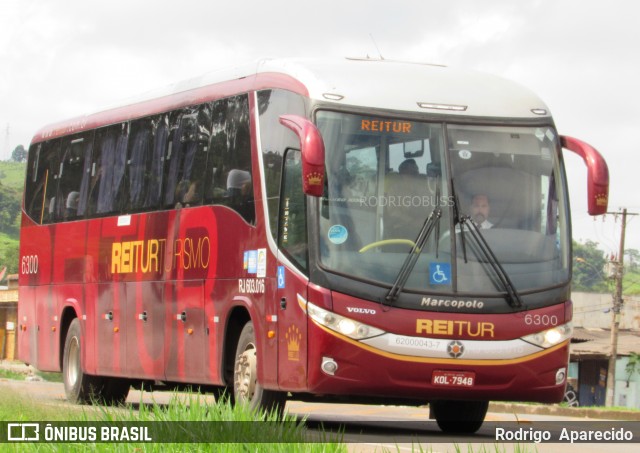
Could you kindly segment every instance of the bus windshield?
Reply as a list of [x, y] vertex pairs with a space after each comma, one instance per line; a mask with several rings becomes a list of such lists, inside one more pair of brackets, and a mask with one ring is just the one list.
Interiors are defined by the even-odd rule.
[[[558, 156], [558, 137], [552, 127], [478, 126], [432, 123], [343, 113], [320, 111], [317, 115], [317, 123], [325, 141], [327, 174], [325, 192], [319, 206], [320, 262], [325, 269], [383, 286], [393, 285], [427, 218], [436, 213], [432, 220], [435, 224], [403, 286], [403, 290], [420, 293], [450, 293], [501, 294], [506, 291], [496, 271], [501, 268], [518, 291], [546, 288], [566, 283], [569, 277], [568, 256], [568, 231], [563, 172]], [[479, 235], [484, 245], [473, 239]]]

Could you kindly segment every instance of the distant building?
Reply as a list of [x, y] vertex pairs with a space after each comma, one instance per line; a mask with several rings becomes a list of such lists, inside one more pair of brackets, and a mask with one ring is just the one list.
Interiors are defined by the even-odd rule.
[[[611, 309], [613, 304], [613, 296], [609, 293], [593, 293], [573, 292], [572, 297], [574, 311], [573, 320], [575, 326], [590, 328], [610, 328], [612, 319]], [[620, 325], [620, 329], [640, 329], [640, 296], [623, 296], [624, 303], [621, 312]]]
[[[573, 293], [574, 313], [573, 319], [574, 333], [570, 349], [569, 381], [578, 393], [578, 399], [581, 406], [604, 406], [606, 399], [606, 385], [608, 377], [608, 363], [611, 351], [611, 331], [612, 317], [611, 308], [613, 303], [612, 294]], [[640, 409], [640, 369], [628, 375], [626, 368], [631, 353], [640, 353], [640, 297], [631, 297], [625, 296], [620, 318], [615, 377], [614, 405]]]
[[17, 357], [17, 337], [16, 332], [18, 324], [17, 319], [18, 287], [18, 274], [8, 275], [8, 284], [6, 288], [0, 289], [0, 359], [7, 360], [15, 360]]

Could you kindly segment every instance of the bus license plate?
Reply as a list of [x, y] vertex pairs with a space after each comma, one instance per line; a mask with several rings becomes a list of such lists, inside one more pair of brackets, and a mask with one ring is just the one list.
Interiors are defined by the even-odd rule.
[[472, 387], [475, 383], [475, 372], [444, 371], [440, 370], [433, 371], [432, 380], [432, 385], [467, 387]]

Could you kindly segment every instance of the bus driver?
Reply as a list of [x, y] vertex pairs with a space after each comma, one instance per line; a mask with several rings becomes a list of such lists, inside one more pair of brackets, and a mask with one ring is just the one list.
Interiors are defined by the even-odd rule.
[[487, 196], [483, 194], [479, 194], [474, 196], [471, 207], [471, 216], [474, 223], [481, 229], [489, 229], [493, 227], [492, 223], [488, 221], [490, 210], [490, 205], [489, 200]]

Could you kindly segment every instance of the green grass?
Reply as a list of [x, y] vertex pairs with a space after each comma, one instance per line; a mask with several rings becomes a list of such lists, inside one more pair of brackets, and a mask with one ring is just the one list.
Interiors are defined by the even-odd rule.
[[10, 379], [17, 380], [25, 380], [27, 376], [27, 374], [20, 372], [10, 370], [0, 369], [0, 378]]
[[623, 277], [623, 291], [624, 295], [635, 295], [640, 294], [640, 272], [636, 271], [632, 271], [627, 268]]
[[616, 406], [609, 407], [601, 406], [579, 406], [579, 408], [588, 409], [597, 409], [615, 412], [640, 412], [640, 409], [632, 407]]
[[22, 192], [23, 188], [26, 169], [26, 163], [20, 163], [9, 161], [2, 161], [0, 164], [0, 183], [5, 186], [15, 189]]
[[[26, 380], [30, 373], [26, 372], [16, 371], [7, 369], [0, 369], [0, 378], [19, 380]], [[55, 373], [47, 372], [35, 371], [34, 375], [38, 376], [44, 380], [50, 382], [62, 382], [62, 377], [61, 373]]]
[[32, 399], [29, 396], [11, 392], [3, 392], [3, 396], [0, 399], [0, 421], [22, 422], [37, 421], [60, 421], [76, 419], [83, 414], [81, 407], [65, 407], [43, 404]]
[[[168, 405], [140, 403], [138, 409], [130, 406], [116, 408], [99, 406], [49, 406], [32, 400], [22, 395], [13, 394], [0, 400], [0, 421], [67, 421], [72, 423], [107, 422], [111, 426], [130, 423], [140, 427], [143, 422], [209, 422], [205, 423], [154, 423], [154, 433], [161, 433], [166, 441], [161, 443], [103, 443], [99, 442], [73, 443], [40, 443], [4, 444], [12, 451], [31, 451], [38, 452], [61, 451], [83, 452], [87, 451], [108, 452], [157, 452], [161, 453], [213, 451], [220, 452], [346, 452], [347, 448], [338, 434], [321, 434], [320, 442], [308, 443], [309, 438], [303, 422], [291, 416], [285, 416], [284, 420], [278, 420], [277, 414], [256, 413], [242, 406], [232, 406], [226, 399], [216, 404], [209, 404], [201, 394], [175, 394]], [[189, 443], [189, 440], [211, 440], [211, 443]]]

